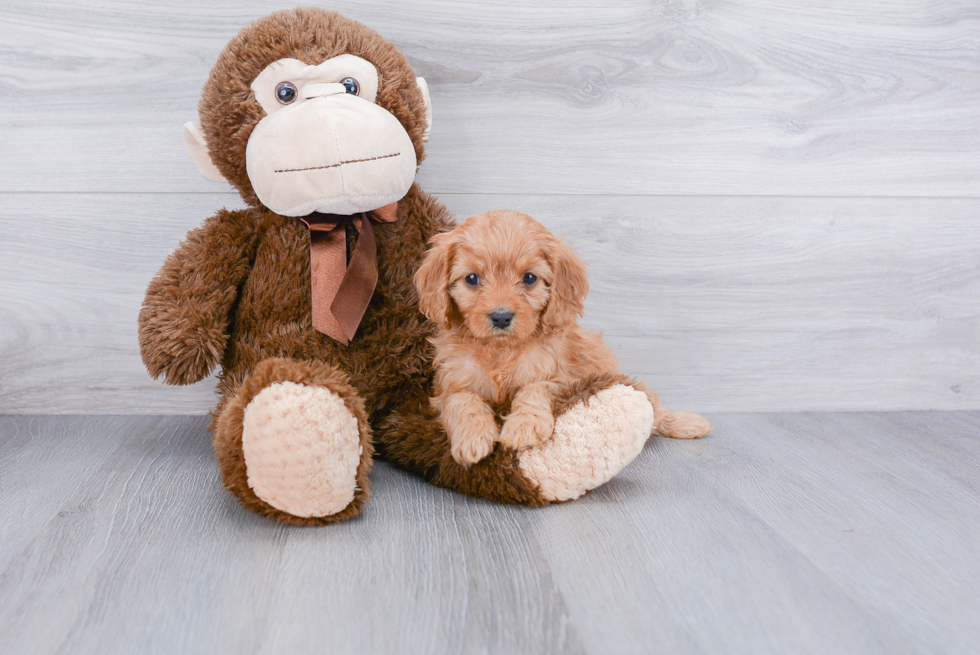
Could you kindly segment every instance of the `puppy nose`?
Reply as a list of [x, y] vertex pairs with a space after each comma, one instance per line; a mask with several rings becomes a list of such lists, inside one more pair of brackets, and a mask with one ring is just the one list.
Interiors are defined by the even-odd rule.
[[514, 313], [506, 310], [496, 310], [489, 314], [489, 317], [494, 328], [498, 330], [506, 330], [510, 325], [514, 316]]

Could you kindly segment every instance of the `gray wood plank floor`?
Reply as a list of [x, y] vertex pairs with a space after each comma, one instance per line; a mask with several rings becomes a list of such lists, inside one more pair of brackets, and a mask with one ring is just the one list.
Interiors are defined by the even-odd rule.
[[0, 416], [0, 653], [494, 653], [971, 653], [980, 645], [980, 412], [925, 413], [745, 414], [711, 416], [717, 429], [708, 439], [692, 442], [654, 440], [616, 480], [579, 501], [537, 510], [494, 505], [433, 488], [380, 462], [373, 476], [374, 497], [362, 517], [330, 528], [302, 529], [279, 525], [242, 511], [221, 488], [202, 417]]

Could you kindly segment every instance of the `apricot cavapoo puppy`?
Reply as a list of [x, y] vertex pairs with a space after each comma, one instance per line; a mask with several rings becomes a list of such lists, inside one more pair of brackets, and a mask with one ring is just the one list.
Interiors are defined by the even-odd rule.
[[[495, 211], [471, 217], [453, 231], [434, 236], [430, 249], [415, 277], [422, 312], [442, 327], [432, 341], [436, 349], [436, 396], [432, 399], [450, 439], [452, 456], [463, 465], [478, 462], [492, 451], [495, 441], [520, 451], [550, 439], [554, 429], [553, 400], [583, 381], [621, 374], [617, 359], [598, 333], [582, 330], [577, 324], [588, 288], [585, 266], [573, 250], [531, 217], [514, 211]], [[656, 395], [637, 383], [649, 396], [655, 411], [654, 434], [678, 438], [701, 437], [709, 431], [712, 426], [699, 415], [659, 407]], [[509, 406], [509, 412], [499, 428], [493, 408]]]

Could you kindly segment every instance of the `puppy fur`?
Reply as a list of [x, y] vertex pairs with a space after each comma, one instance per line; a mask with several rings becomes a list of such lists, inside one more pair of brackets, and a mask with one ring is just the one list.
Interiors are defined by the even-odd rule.
[[[490, 454], [496, 441], [519, 452], [550, 439], [554, 429], [554, 402], [584, 380], [621, 375], [618, 361], [599, 334], [581, 329], [576, 322], [583, 312], [588, 283], [585, 265], [573, 250], [531, 217], [515, 211], [494, 211], [471, 217], [455, 229], [432, 237], [431, 247], [415, 277], [422, 312], [440, 327], [431, 341], [435, 347], [435, 394], [432, 400], [450, 440], [452, 456], [461, 464], [474, 464]], [[648, 395], [655, 410], [654, 434], [678, 438], [698, 438], [711, 430], [710, 424], [699, 415], [662, 408], [656, 395], [637, 382]], [[498, 421], [494, 407], [509, 407], [509, 413]]]

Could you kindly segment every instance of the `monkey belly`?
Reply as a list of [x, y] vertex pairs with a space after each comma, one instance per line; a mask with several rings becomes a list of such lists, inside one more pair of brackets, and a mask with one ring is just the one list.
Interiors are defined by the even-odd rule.
[[[405, 211], [399, 223], [376, 226], [380, 275], [376, 290], [352, 342], [344, 345], [314, 329], [311, 318], [309, 233], [299, 220], [266, 212], [258, 218], [262, 239], [257, 246], [251, 274], [241, 289], [232, 322], [232, 331], [223, 365], [230, 390], [260, 362], [271, 357], [286, 357], [303, 361], [328, 362], [343, 370], [365, 401], [372, 417], [391, 403], [391, 397], [411, 388], [427, 386], [432, 370], [427, 341], [433, 329], [422, 317], [415, 303], [411, 277], [418, 265], [418, 260], [403, 256], [405, 252], [423, 253], [425, 241], [416, 224], [426, 222], [427, 216]], [[409, 205], [417, 199], [414, 192], [408, 200]]]

